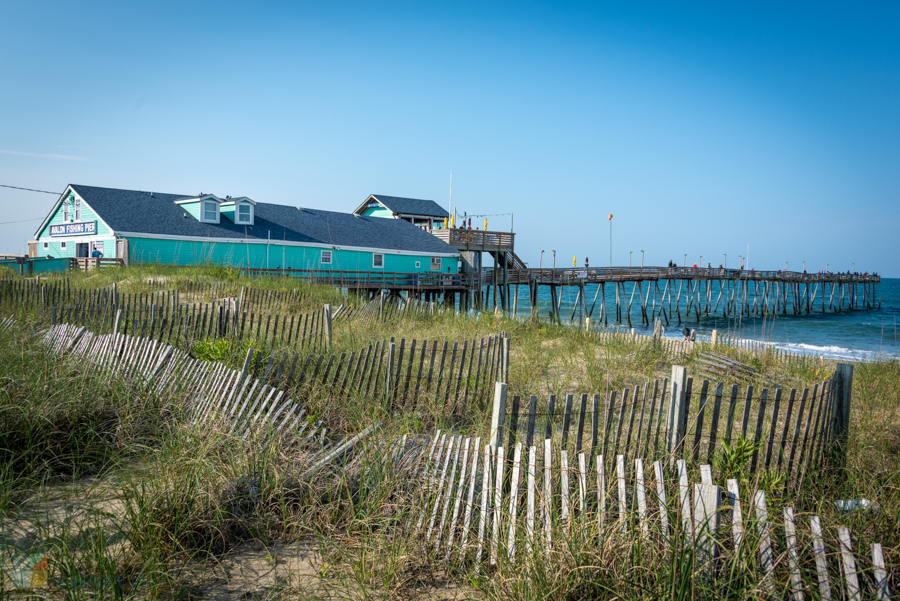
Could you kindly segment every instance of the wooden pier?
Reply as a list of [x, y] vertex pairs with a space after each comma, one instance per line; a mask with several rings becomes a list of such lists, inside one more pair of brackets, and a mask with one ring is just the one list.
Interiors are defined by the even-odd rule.
[[[632, 306], [640, 309], [642, 323], [649, 325], [659, 316], [668, 324], [671, 319], [693, 316], [697, 319], [721, 313], [722, 317], [756, 316], [854, 310], [875, 308], [881, 304], [876, 298], [875, 285], [880, 283], [880, 276], [864, 274], [745, 270], [741, 269], [666, 267], [597, 267], [599, 268], [507, 269], [499, 282], [497, 271], [483, 273], [484, 295], [483, 305], [518, 313], [519, 286], [527, 286], [531, 313], [537, 311], [540, 286], [550, 286], [551, 316], [556, 319], [574, 319], [579, 312], [582, 318], [592, 318], [597, 308], [601, 322], [608, 323], [610, 319], [631, 324]], [[576, 299], [570, 315], [561, 315], [562, 293], [566, 286], [577, 288]], [[607, 308], [606, 284], [615, 286], [615, 308]], [[592, 299], [588, 299], [588, 285], [596, 285]], [[489, 295], [492, 288], [496, 289], [492, 299]]]

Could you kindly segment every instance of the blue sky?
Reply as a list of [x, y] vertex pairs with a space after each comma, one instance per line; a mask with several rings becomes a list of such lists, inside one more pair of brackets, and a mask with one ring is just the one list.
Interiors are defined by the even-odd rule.
[[[734, 264], [750, 245], [751, 267], [806, 269], [859, 270], [900, 277], [900, 85], [900, 9], [891, 4], [801, 3], [580, 4], [570, 3], [146, 3], [0, 3], [0, 184], [61, 192], [68, 183], [194, 194], [247, 195], [258, 201], [350, 211], [371, 193], [428, 198], [447, 205], [452, 169], [454, 207], [472, 214], [490, 214], [489, 229], [508, 229], [512, 211], [519, 256], [536, 267], [542, 250], [557, 250], [557, 266], [589, 256], [593, 265], [609, 264], [609, 213], [613, 213], [613, 264], [639, 263], [664, 264], [670, 259]], [[40, 221], [5, 223], [43, 217], [56, 197], [0, 188], [0, 252], [21, 252]]]

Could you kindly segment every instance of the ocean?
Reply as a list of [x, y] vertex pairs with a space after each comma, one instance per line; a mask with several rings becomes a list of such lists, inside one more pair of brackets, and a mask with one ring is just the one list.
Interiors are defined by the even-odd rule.
[[[827, 313], [814, 311], [807, 315], [779, 314], [762, 317], [723, 318], [721, 305], [717, 316], [702, 316], [698, 323], [694, 315], [679, 324], [677, 316], [672, 315], [664, 336], [681, 338], [683, 326], [695, 328], [700, 339], [709, 339], [713, 330], [738, 338], [760, 341], [788, 351], [841, 359], [855, 359], [900, 358], [900, 278], [882, 278], [881, 283], [875, 286], [875, 298], [881, 300], [880, 308]], [[564, 319], [571, 316], [577, 296], [576, 287], [565, 287], [562, 294], [561, 313]], [[635, 298], [632, 308], [632, 327], [639, 333], [652, 333], [652, 326], [641, 326], [639, 299]], [[538, 301], [542, 317], [548, 317], [551, 306], [549, 286], [541, 286]], [[518, 302], [519, 315], [524, 318], [530, 312], [527, 286], [520, 286]], [[608, 326], [614, 326], [615, 306], [615, 286], [606, 286], [606, 307], [611, 313]], [[587, 305], [589, 310], [598, 285], [587, 285], [586, 290]], [[595, 324], [600, 314], [600, 301], [599, 297], [592, 316]], [[684, 318], [684, 300], [682, 300], [682, 317]], [[622, 327], [627, 327], [623, 317]], [[627, 293], [631, 295], [631, 283]]]

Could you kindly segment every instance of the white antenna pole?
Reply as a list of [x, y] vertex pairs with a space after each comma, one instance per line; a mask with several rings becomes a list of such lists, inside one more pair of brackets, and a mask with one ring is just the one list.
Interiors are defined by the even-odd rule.
[[448, 214], [452, 214], [452, 175], [453, 173], [451, 169], [450, 176], [450, 190], [449, 201]]

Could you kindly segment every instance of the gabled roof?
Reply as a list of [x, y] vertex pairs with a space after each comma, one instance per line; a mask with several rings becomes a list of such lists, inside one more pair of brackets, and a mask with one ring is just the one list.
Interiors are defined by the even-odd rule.
[[439, 219], [449, 218], [449, 213], [434, 201], [430, 200], [416, 199], [372, 194], [353, 212], [361, 214], [372, 200], [377, 200], [383, 205], [395, 214], [421, 216]]
[[457, 255], [458, 251], [430, 234], [403, 220], [359, 216], [352, 214], [257, 202], [255, 206], [255, 221], [253, 225], [240, 225], [223, 218], [220, 223], [202, 223], [191, 217], [175, 202], [198, 197], [194, 194], [172, 194], [105, 188], [72, 184], [71, 188], [86, 202], [109, 227], [119, 235], [134, 233], [169, 236], [227, 239], [272, 240], [345, 247], [355, 247]]

